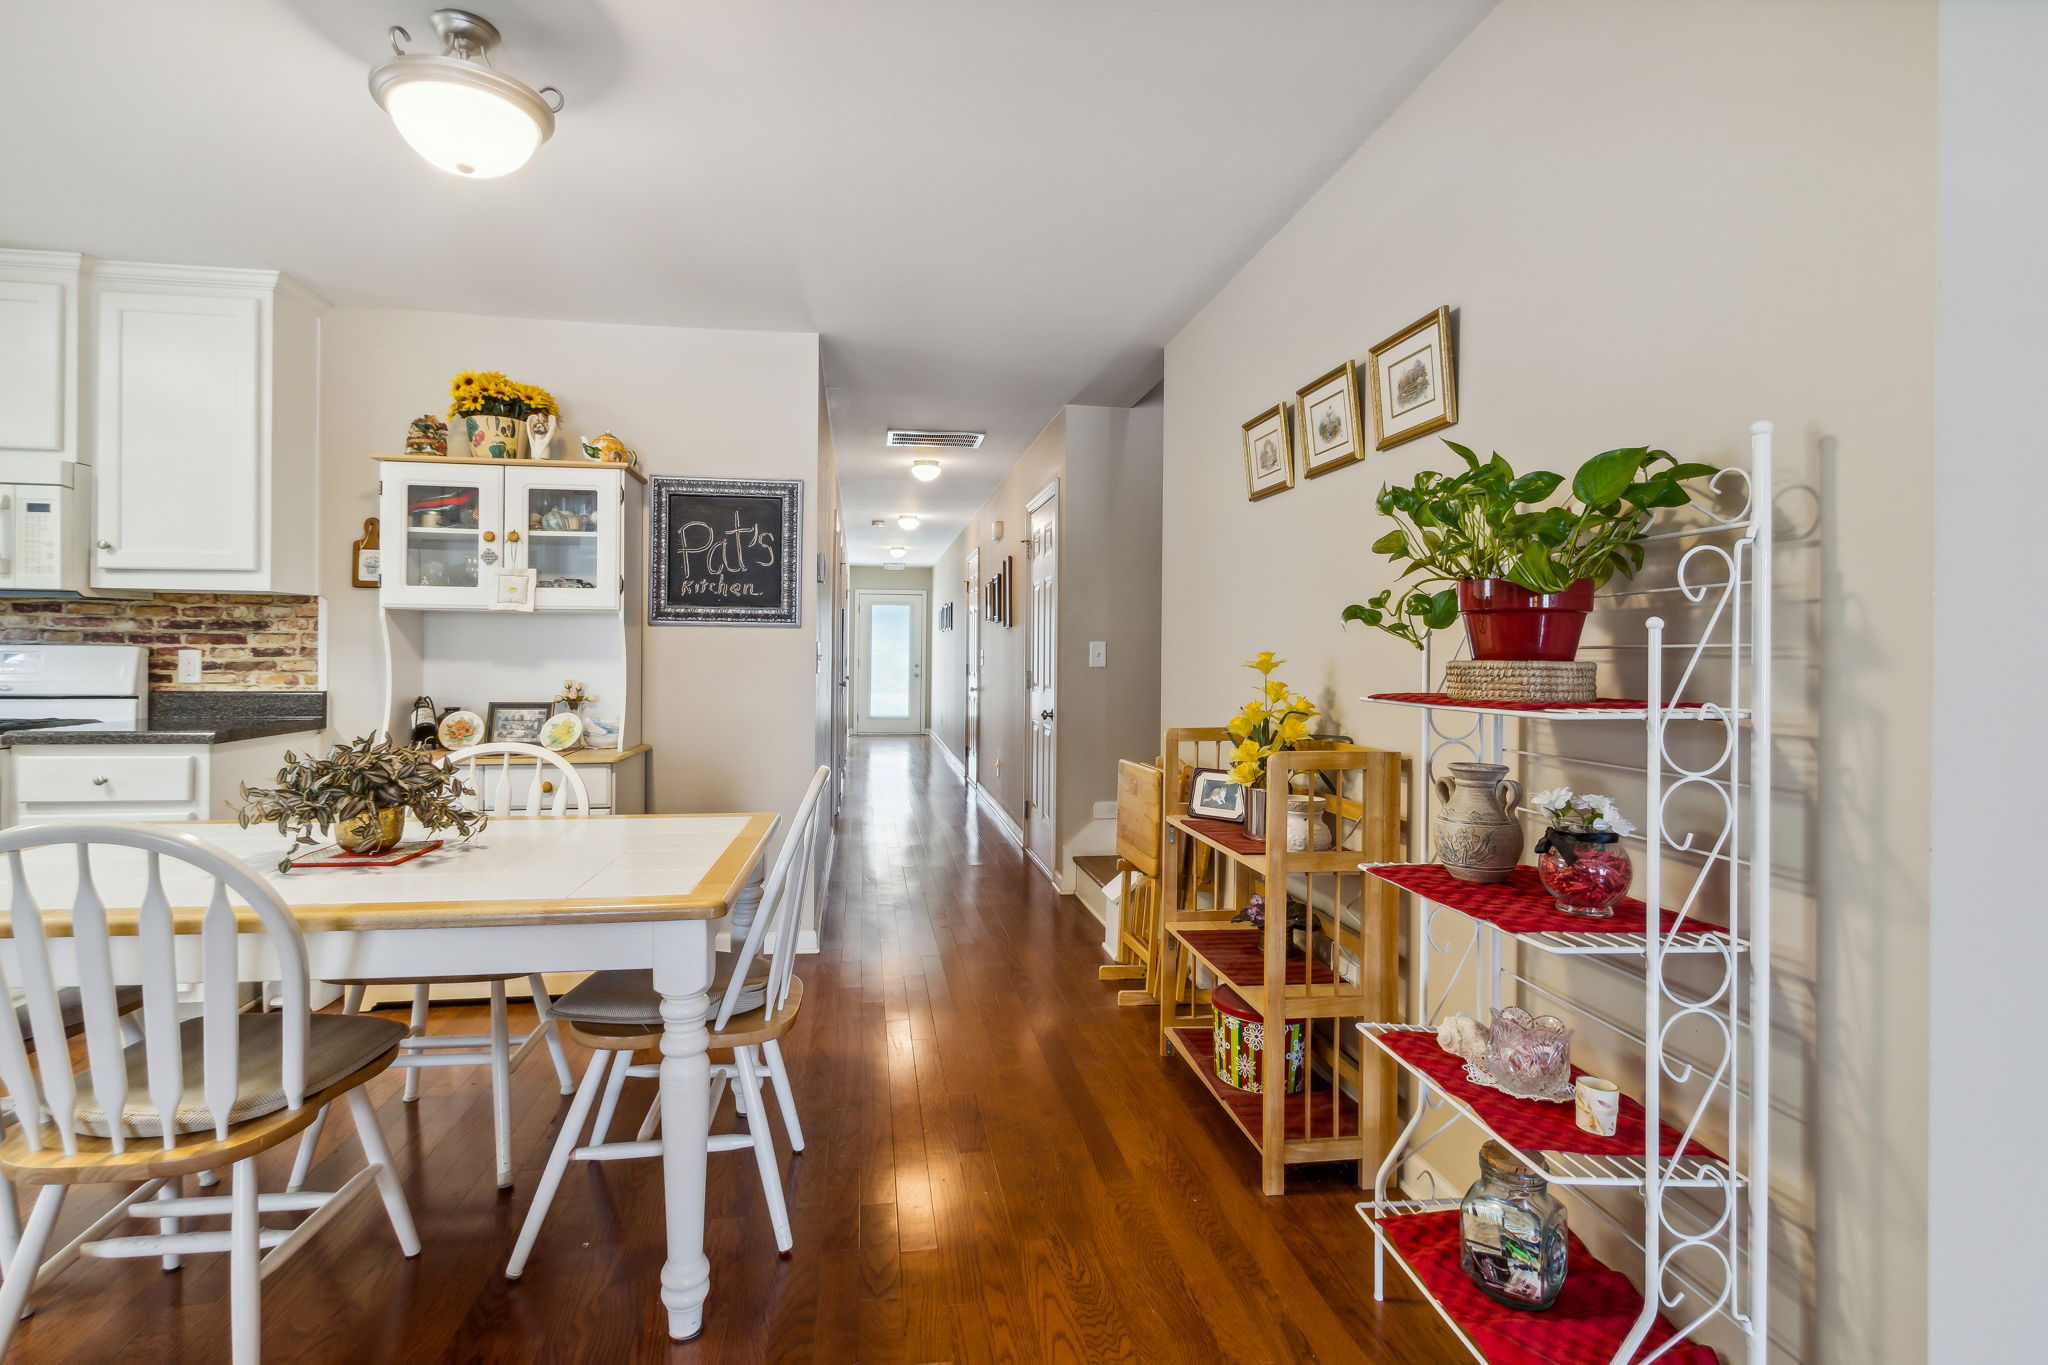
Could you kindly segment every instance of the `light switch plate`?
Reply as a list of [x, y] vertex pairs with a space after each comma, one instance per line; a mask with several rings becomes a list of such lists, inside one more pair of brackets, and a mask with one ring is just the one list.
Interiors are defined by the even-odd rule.
[[1092, 668], [1106, 668], [1106, 641], [1091, 641], [1089, 645], [1088, 666]]
[[201, 680], [201, 651], [196, 648], [182, 648], [177, 651], [175, 675], [176, 682], [182, 684], [198, 684]]

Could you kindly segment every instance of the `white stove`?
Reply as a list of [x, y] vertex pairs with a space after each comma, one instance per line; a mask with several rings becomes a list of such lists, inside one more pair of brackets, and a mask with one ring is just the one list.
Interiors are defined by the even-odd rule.
[[59, 727], [98, 730], [138, 730], [146, 725], [148, 689], [148, 654], [142, 646], [48, 643], [0, 644], [0, 731]]

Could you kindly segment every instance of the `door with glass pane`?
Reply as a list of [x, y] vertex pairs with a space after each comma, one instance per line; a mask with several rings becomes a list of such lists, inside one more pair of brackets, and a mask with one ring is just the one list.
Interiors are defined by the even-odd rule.
[[382, 594], [387, 605], [406, 607], [489, 607], [497, 571], [503, 567], [507, 545], [501, 534], [503, 477], [496, 469], [436, 468], [394, 463], [384, 466], [381, 479]]
[[924, 679], [925, 593], [860, 590], [855, 592], [855, 675], [854, 728], [857, 733], [917, 733], [925, 728]]
[[506, 539], [517, 547], [514, 566], [536, 570], [536, 609], [615, 609], [621, 597], [623, 471], [535, 463], [505, 468]]

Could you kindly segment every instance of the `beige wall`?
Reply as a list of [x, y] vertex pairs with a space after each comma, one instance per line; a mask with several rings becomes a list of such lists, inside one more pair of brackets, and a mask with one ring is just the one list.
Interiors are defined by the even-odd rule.
[[[813, 334], [720, 331], [380, 310], [339, 310], [325, 320], [322, 341], [322, 588], [328, 604], [327, 676], [335, 731], [356, 735], [382, 724], [383, 666], [375, 593], [349, 588], [346, 547], [376, 508], [373, 454], [399, 451], [408, 421], [424, 412], [446, 412], [448, 377], [461, 369], [498, 369], [551, 390], [564, 407], [563, 443], [609, 427], [639, 451], [648, 474], [802, 479], [805, 487], [801, 580], [807, 609], [800, 628], [664, 627], [644, 630], [642, 737], [653, 746], [653, 810], [794, 810], [817, 754], [812, 718], [819, 706], [813, 590], [821, 520], [830, 535], [830, 491], [821, 494], [818, 341]], [[645, 582], [628, 582], [629, 622], [645, 621]]]
[[[968, 613], [979, 605], [963, 586], [966, 553], [978, 546], [985, 579], [1007, 554], [1013, 558], [1012, 628], [981, 623], [979, 781], [1021, 828], [1030, 784], [1030, 723], [1027, 690], [1029, 580], [1027, 503], [1056, 479], [1060, 481], [1060, 537], [1057, 845], [1061, 850], [1092, 818], [1094, 802], [1114, 799], [1116, 759], [1153, 756], [1158, 740], [1160, 469], [1163, 409], [1157, 390], [1132, 409], [1071, 405], [1052, 420], [933, 569], [934, 600], [954, 599], [956, 629], [933, 635], [933, 735], [963, 757]], [[1088, 644], [1099, 639], [1107, 645], [1107, 668], [1088, 668]], [[997, 520], [1005, 526], [1000, 544], [992, 536]]]
[[[1769, 417], [1779, 429], [1778, 513], [1777, 930], [1773, 1327], [1781, 1359], [1865, 1364], [1924, 1359], [1925, 1043], [1930, 544], [1919, 516], [1932, 491], [1933, 6], [1908, 0], [1644, 5], [1618, 0], [1507, 0], [1171, 342], [1167, 351], [1163, 717], [1167, 724], [1218, 724], [1249, 690], [1240, 660], [1267, 647], [1290, 660], [1281, 675], [1318, 699], [1362, 742], [1414, 750], [1416, 717], [1353, 698], [1419, 683], [1417, 654], [1385, 636], [1340, 626], [1337, 613], [1391, 581], [1371, 553], [1376, 488], [1453, 458], [1431, 437], [1255, 504], [1246, 502], [1239, 423], [1441, 303], [1458, 310], [1461, 423], [1445, 434], [1528, 467], [1570, 468], [1595, 451], [1645, 440], [1726, 464], [1744, 460], [1748, 422]], [[1552, 985], [1604, 1003], [1628, 997], [1611, 977], [1580, 967]], [[1219, 546], [1242, 558], [1241, 571], [1218, 571]]]
[[[926, 595], [924, 630], [919, 665], [927, 728], [930, 724], [932, 667], [931, 643], [936, 627], [936, 607], [932, 601], [932, 570], [928, 567], [907, 567], [896, 571], [873, 565], [854, 565], [849, 568], [849, 583], [852, 591], [921, 592]], [[849, 628], [853, 630], [856, 615], [849, 611]], [[856, 709], [857, 698], [848, 697], [849, 709]]]

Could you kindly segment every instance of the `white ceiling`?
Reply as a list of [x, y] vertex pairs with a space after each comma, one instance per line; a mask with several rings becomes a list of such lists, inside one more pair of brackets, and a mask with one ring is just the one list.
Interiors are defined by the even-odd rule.
[[[285, 268], [336, 302], [609, 321], [820, 332], [851, 559], [881, 563], [885, 545], [909, 544], [911, 564], [931, 563], [1064, 402], [1132, 403], [1152, 385], [1164, 342], [1479, 20], [1492, 0], [614, 0], [474, 0], [507, 36], [495, 62], [513, 76], [566, 92], [555, 137], [523, 171], [499, 181], [460, 182], [411, 154], [365, 90], [390, 24], [432, 37], [421, 0], [218, 0], [46, 5], [7, 2], [0, 19], [0, 244], [81, 250], [104, 257]], [[983, 450], [944, 455], [945, 477], [920, 485], [881, 440], [889, 425], [986, 430]], [[902, 511], [926, 516], [915, 533], [894, 527]]]

